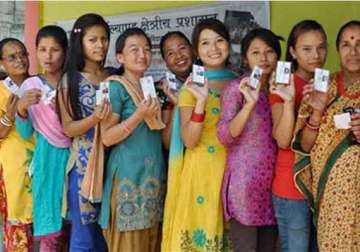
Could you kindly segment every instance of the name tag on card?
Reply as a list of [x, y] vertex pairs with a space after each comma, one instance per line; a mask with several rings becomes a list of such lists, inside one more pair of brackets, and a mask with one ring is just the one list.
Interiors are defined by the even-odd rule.
[[17, 96], [19, 96], [20, 89], [19, 88], [8, 76], [4, 81], [5, 85], [9, 91], [13, 94]]
[[291, 70], [291, 62], [279, 61], [277, 62], [276, 75], [276, 83], [287, 84], [289, 84], [290, 80]]
[[337, 129], [348, 129], [352, 127], [348, 124], [351, 122], [351, 118], [350, 113], [344, 113], [342, 114], [335, 115], [333, 116], [334, 120], [335, 126]]
[[175, 90], [177, 90], [176, 76], [172, 73], [168, 72], [166, 72], [166, 79], [168, 83], [170, 89]]
[[255, 66], [251, 74], [249, 84], [252, 88], [257, 89], [259, 84], [260, 84], [260, 81], [263, 70], [257, 66]]
[[140, 81], [141, 86], [145, 99], [148, 99], [150, 97], [155, 98], [157, 97], [155, 88], [154, 83], [152, 76], [148, 76], [141, 78]]
[[193, 81], [194, 82], [198, 84], [198, 85], [203, 86], [205, 83], [205, 68], [202, 66], [196, 65], [194, 64], [192, 68], [192, 72], [193, 76], [192, 75]]
[[109, 82], [107, 81], [103, 82], [100, 82], [99, 86], [99, 90], [96, 91], [96, 105], [98, 106], [102, 104], [104, 100], [110, 100]]

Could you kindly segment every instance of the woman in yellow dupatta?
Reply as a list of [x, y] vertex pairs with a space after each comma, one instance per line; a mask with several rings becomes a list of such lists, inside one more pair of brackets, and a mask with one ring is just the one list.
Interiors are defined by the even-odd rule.
[[0, 211], [4, 218], [5, 251], [9, 252], [18, 251], [32, 251], [32, 211], [31, 180], [28, 172], [31, 161], [34, 144], [33, 138], [28, 141], [23, 140], [17, 132], [14, 121], [18, 99], [17, 95], [20, 87], [25, 79], [29, 76], [28, 72], [29, 64], [28, 55], [24, 44], [20, 41], [14, 38], [7, 38], [0, 41], [0, 63], [4, 68], [8, 75], [6, 79], [0, 82], [0, 170], [2, 170], [2, 177], [3, 181], [2, 190], [2, 194]]
[[[314, 223], [317, 228], [318, 247], [320, 251], [360, 251], [360, 137], [360, 21], [351, 21], [343, 26], [338, 34], [336, 43], [340, 58], [341, 68], [340, 72], [331, 76], [328, 93], [315, 92], [312, 83], [304, 87], [304, 100], [299, 112], [296, 128], [297, 132], [293, 147], [297, 154], [295, 166], [295, 181], [308, 200], [314, 215]], [[344, 114], [344, 111], [351, 111], [351, 121], [348, 129], [337, 129], [334, 122], [334, 115]]]
[[163, 228], [163, 237], [161, 247], [162, 252], [183, 251], [208, 251], [217, 252], [229, 250], [228, 240], [224, 234], [224, 224], [221, 197], [221, 186], [225, 169], [226, 153], [225, 148], [216, 137], [216, 127], [220, 114], [220, 94], [229, 81], [236, 78], [235, 74], [225, 67], [229, 56], [229, 35], [223, 23], [214, 19], [206, 19], [197, 24], [193, 32], [192, 43], [198, 56], [205, 68], [205, 76], [208, 81], [198, 87], [189, 76], [180, 93], [174, 119], [170, 148], [167, 195], [166, 194]]

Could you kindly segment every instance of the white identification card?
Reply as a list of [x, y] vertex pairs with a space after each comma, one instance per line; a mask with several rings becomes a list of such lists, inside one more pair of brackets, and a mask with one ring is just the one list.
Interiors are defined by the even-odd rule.
[[41, 88], [42, 94], [41, 100], [46, 104], [50, 104], [52, 100], [52, 98], [54, 98], [56, 94], [56, 89], [55, 91], [55, 95], [52, 91], [54, 90], [47, 85], [43, 85], [42, 90]]
[[328, 85], [330, 73], [328, 70], [320, 69], [321, 68], [317, 68], [315, 69], [314, 84], [314, 89], [318, 91], [326, 93], [328, 90]]
[[103, 82], [100, 82], [99, 86], [99, 90], [96, 91], [96, 105], [98, 106], [102, 104], [104, 100], [110, 100], [109, 82], [107, 81]]
[[52, 89], [54, 90], [50, 90], [45, 93], [43, 93], [42, 99], [44, 103], [48, 105], [52, 103], [56, 96], [56, 89]]
[[17, 96], [19, 96], [19, 91], [20, 91], [18, 86], [8, 77], [7, 77], [4, 82], [5, 82], [5, 84], [9, 91], [13, 94]]
[[166, 72], [166, 79], [168, 83], [170, 89], [175, 90], [177, 90], [176, 76], [172, 73], [168, 72]]
[[145, 99], [148, 99], [148, 97], [156, 98], [157, 97], [155, 88], [154, 83], [152, 76], [147, 76], [140, 79], [140, 81], [141, 86], [144, 96]]
[[276, 83], [287, 84], [289, 84], [290, 80], [291, 70], [291, 62], [282, 61], [278, 61], [277, 63], [276, 74]]
[[338, 129], [348, 129], [352, 127], [348, 124], [351, 122], [351, 118], [350, 113], [342, 113], [344, 114], [333, 115], [334, 119], [335, 127]]
[[263, 70], [257, 66], [255, 66], [250, 76], [250, 79], [249, 84], [252, 88], [257, 89], [259, 84], [260, 84], [260, 81]]
[[192, 74], [193, 82], [194, 82], [200, 85], [204, 85], [205, 83], [205, 68], [203, 66], [195, 65], [194, 63], [192, 70]]

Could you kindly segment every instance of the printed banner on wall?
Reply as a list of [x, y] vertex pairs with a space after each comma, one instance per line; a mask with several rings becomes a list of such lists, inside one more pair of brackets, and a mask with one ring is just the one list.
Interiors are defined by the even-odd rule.
[[[231, 46], [232, 50], [230, 60], [232, 67], [235, 71], [239, 70], [241, 65], [240, 48], [240, 43], [242, 39], [248, 31], [256, 27], [262, 27], [269, 28], [270, 24], [269, 19], [269, 1], [253, 2], [248, 2], [242, 1], [240, 2], [224, 2], [213, 4], [205, 4], [193, 5], [189, 7], [178, 8], [174, 8], [163, 10], [128, 14], [115, 16], [105, 17], [110, 27], [111, 33], [111, 38], [109, 50], [107, 58], [107, 65], [118, 67], [119, 65], [115, 57], [115, 42], [118, 36], [127, 29], [133, 27], [138, 27], [143, 29], [150, 37], [153, 45], [153, 54], [151, 66], [146, 74], [151, 75], [157, 80], [165, 76], [166, 67], [161, 57], [159, 46], [161, 37], [168, 32], [177, 30], [182, 32], [190, 39], [194, 27], [200, 20], [211, 18], [216, 18], [224, 22], [229, 30], [231, 38]], [[69, 20], [56, 23], [70, 33], [75, 20]]]

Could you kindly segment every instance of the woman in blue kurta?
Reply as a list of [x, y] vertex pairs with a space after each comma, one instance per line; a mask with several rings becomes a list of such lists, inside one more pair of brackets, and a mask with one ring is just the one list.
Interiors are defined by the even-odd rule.
[[104, 65], [108, 48], [110, 36], [110, 30], [108, 25], [102, 17], [96, 14], [85, 14], [77, 19], [74, 24], [70, 37], [70, 43], [68, 56], [66, 66], [66, 78], [62, 81], [62, 85], [57, 97], [63, 127], [66, 135], [73, 138], [72, 144], [70, 150], [70, 155], [67, 167], [67, 174], [65, 184], [68, 188], [67, 194], [68, 198], [69, 209], [71, 214], [72, 222], [70, 244], [70, 252], [76, 252], [95, 251], [100, 252], [107, 251], [106, 244], [100, 228], [97, 221], [99, 205], [93, 203], [98, 202], [79, 194], [86, 175], [89, 174], [88, 164], [94, 138], [95, 128], [100, 122], [104, 118], [109, 114], [109, 106], [108, 102], [104, 102], [97, 106], [96, 103], [96, 90], [98, 90], [101, 82], [108, 76], [108, 72]]
[[151, 63], [151, 42], [147, 35], [139, 28], [133, 28], [124, 32], [118, 39], [116, 43], [117, 58], [122, 65], [122, 76], [109, 76], [110, 86], [110, 99], [113, 114], [102, 125], [102, 135], [103, 143], [108, 146], [113, 146], [107, 165], [105, 184], [100, 219], [100, 223], [103, 228], [109, 251], [137, 251], [142, 252], [159, 250], [159, 224], [162, 218], [165, 188], [165, 169], [162, 151], [161, 129], [165, 127], [160, 118], [160, 105], [157, 99], [148, 97], [145, 101], [140, 86], [140, 79]]
[[35, 133], [36, 142], [32, 164], [32, 187], [33, 209], [33, 218], [34, 236], [40, 240], [40, 252], [61, 250], [62, 242], [61, 232], [62, 233], [63, 220], [61, 215], [63, 191], [64, 187], [65, 170], [69, 154], [69, 148], [72, 140], [65, 135], [55, 108], [55, 93], [57, 85], [62, 75], [62, 68], [64, 63], [67, 46], [67, 37], [65, 31], [61, 28], [57, 26], [45, 26], [38, 33], [36, 40], [36, 45], [38, 62], [44, 70], [44, 74], [26, 79], [20, 89], [20, 100], [18, 106], [18, 116], [16, 119], [16, 128], [23, 139], [30, 139]]

